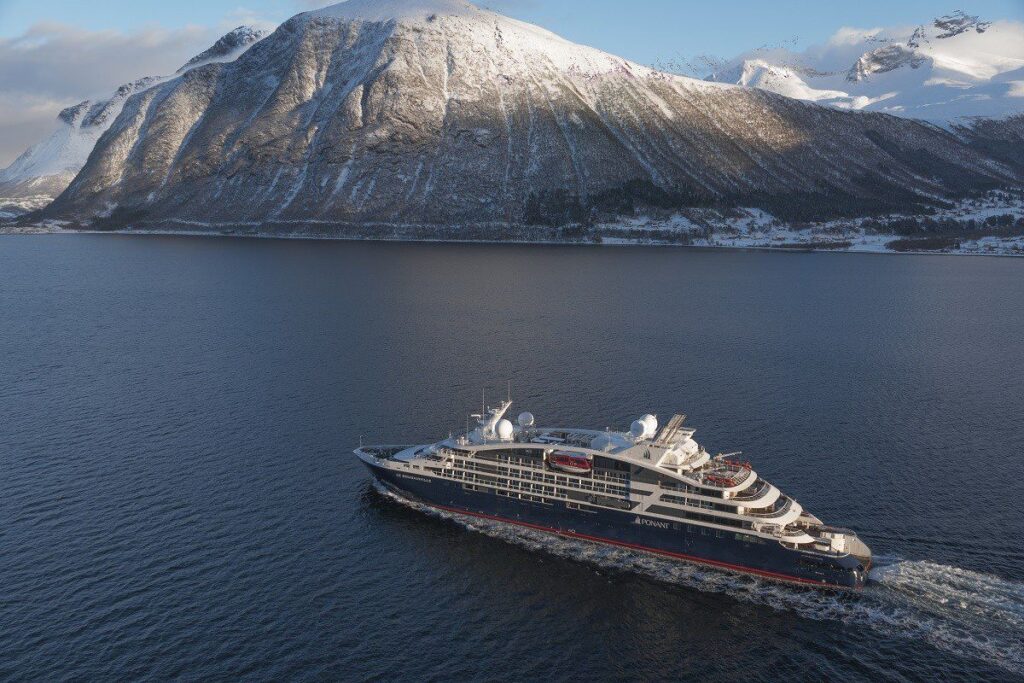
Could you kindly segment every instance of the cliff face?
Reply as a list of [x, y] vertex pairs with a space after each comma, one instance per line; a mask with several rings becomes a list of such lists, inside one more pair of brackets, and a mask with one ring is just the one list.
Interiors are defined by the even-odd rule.
[[533, 221], [552, 202], [585, 212], [635, 201], [677, 205], [716, 204], [758, 206], [816, 214], [894, 209], [1015, 181], [1014, 171], [953, 135], [925, 124], [883, 115], [841, 112], [792, 100], [764, 91], [705, 82], [661, 73], [590, 48], [571, 44], [541, 29], [452, 0], [355, 1], [294, 17], [233, 62], [201, 66], [130, 97], [76, 179], [46, 212], [51, 217], [79, 220], [116, 213], [139, 225], [365, 224], [378, 223], [435, 224]]

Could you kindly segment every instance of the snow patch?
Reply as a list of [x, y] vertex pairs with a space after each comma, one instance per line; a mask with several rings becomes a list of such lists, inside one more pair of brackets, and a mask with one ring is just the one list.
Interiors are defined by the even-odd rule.
[[765, 89], [789, 97], [854, 110], [884, 111], [945, 125], [970, 117], [1002, 117], [1024, 112], [1017, 86], [1000, 81], [1024, 67], [1024, 22], [1003, 20], [988, 23], [960, 12], [917, 27], [874, 28], [870, 29], [841, 28], [825, 43], [797, 52], [781, 48], [760, 48], [703, 71], [702, 75], [709, 80]]

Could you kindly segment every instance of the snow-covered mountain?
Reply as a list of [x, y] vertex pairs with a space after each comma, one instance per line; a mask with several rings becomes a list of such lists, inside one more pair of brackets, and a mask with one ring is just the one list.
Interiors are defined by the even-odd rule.
[[[64, 190], [85, 163], [96, 142], [113, 122], [130, 96], [173, 77], [146, 77], [120, 86], [111, 97], [101, 100], [87, 100], [63, 110], [58, 117], [58, 127], [51, 135], [28, 149], [6, 168], [0, 171], [0, 205], [6, 200], [21, 200], [26, 208], [37, 208], [32, 204], [44, 204]], [[221, 37], [212, 47], [190, 60], [178, 70], [176, 75], [206, 63], [234, 60], [248, 47], [266, 35], [265, 31], [242, 26]]]
[[410, 225], [431, 226], [555, 223], [646, 206], [760, 206], [794, 218], [901, 209], [1020, 181], [1020, 169], [978, 151], [961, 138], [921, 122], [881, 115], [841, 112], [758, 90], [670, 75], [561, 38], [545, 30], [454, 0], [354, 0], [291, 18], [233, 62], [204, 65], [132, 95], [69, 188], [44, 213], [49, 217], [81, 222], [106, 217], [105, 225], [199, 229], [259, 229], [344, 231], [350, 226]]
[[208, 63], [230, 61], [236, 58], [253, 44], [268, 35], [268, 31], [247, 26], [239, 26], [217, 40], [210, 48], [195, 56], [175, 72], [179, 74], [189, 69]]
[[710, 80], [761, 88], [791, 97], [847, 109], [875, 111], [927, 120], [941, 125], [962, 124], [974, 117], [998, 118], [1024, 113], [1024, 23], [1016, 21], [982, 21], [979, 17], [957, 12], [916, 27], [888, 29], [841, 29], [826, 43], [798, 52], [780, 48], [762, 48], [717, 65], [705, 76]]

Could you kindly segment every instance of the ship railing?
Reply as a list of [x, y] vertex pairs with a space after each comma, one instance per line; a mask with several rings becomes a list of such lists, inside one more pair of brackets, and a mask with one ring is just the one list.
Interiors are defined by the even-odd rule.
[[792, 509], [793, 503], [793, 499], [787, 498], [782, 507], [770, 512], [766, 512], [746, 511], [744, 514], [765, 519], [770, 519], [783, 516]]
[[732, 500], [739, 501], [748, 501], [756, 499], [764, 495], [770, 488], [770, 484], [764, 480], [760, 480], [760, 482], [755, 484], [749, 488], [737, 493]]
[[387, 459], [408, 448], [408, 445], [388, 445], [384, 446], [362, 446], [358, 449], [361, 452], [379, 459]]
[[[527, 468], [507, 463], [497, 462], [493, 464], [497, 469], [491, 469], [492, 461], [484, 463], [467, 460], [456, 462], [456, 467], [444, 467], [443, 476], [454, 476], [459, 473], [475, 476], [477, 472], [484, 476], [500, 478], [509, 482], [509, 486], [517, 486], [511, 482], [520, 482], [527, 485], [532, 483], [555, 486], [563, 489], [615, 496], [629, 497], [630, 493], [626, 483], [614, 479], [607, 481], [595, 481], [587, 477], [575, 479], [570, 475], [561, 474], [539, 468]], [[563, 477], [565, 482], [559, 482]]]
[[[475, 458], [465, 458], [465, 454], [445, 449], [439, 449], [437, 453], [445, 459], [455, 457], [464, 457], [466, 461], [480, 460], [495, 463], [499, 465], [545, 472], [550, 472], [542, 460], [526, 458], [517, 458], [510, 460], [500, 457], [489, 457], [485, 452], [476, 454]], [[608, 472], [593, 472], [582, 479], [590, 479], [612, 483], [623, 486], [628, 486], [630, 482], [629, 475], [624, 473]]]
[[752, 470], [746, 469], [737, 469], [721, 467], [719, 462], [711, 468], [703, 471], [699, 474], [700, 481], [709, 485], [721, 488], [736, 486], [746, 481], [752, 475]]
[[592, 473], [592, 479], [625, 484], [629, 482], [629, 476], [622, 474], [607, 472], [609, 473]]
[[794, 539], [799, 538], [807, 534], [803, 529], [790, 529], [788, 526], [784, 527], [777, 524], [766, 524], [759, 528], [764, 533], [768, 533], [784, 542], [794, 543]]
[[628, 498], [619, 498], [610, 492], [597, 489], [575, 490], [561, 485], [555, 486], [545, 482], [536, 482], [513, 480], [495, 481], [495, 477], [489, 474], [479, 476], [476, 472], [452, 469], [444, 472], [442, 476], [469, 483], [481, 485], [499, 492], [511, 492], [537, 496], [542, 499], [567, 500], [575, 500], [569, 493], [584, 494], [586, 501], [575, 501], [593, 505], [623, 509], [632, 509], [639, 503]]

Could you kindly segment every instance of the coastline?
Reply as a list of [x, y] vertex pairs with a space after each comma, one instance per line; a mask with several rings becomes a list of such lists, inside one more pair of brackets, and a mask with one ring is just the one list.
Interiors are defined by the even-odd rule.
[[893, 255], [920, 255], [1024, 257], [1024, 235], [1007, 238], [990, 236], [968, 242], [955, 249], [912, 250], [892, 250], [885, 245], [904, 238], [894, 234], [867, 235], [859, 242], [852, 242], [846, 246], [835, 246], [835, 241], [807, 241], [784, 242], [718, 235], [713, 238], [685, 243], [668, 239], [603, 236], [598, 240], [589, 237], [546, 239], [498, 239], [393, 235], [361, 236], [330, 233], [215, 230], [140, 229], [130, 228], [113, 230], [75, 229], [52, 225], [0, 226], [0, 236], [39, 235], [98, 235], [152, 237], [180, 237], [361, 242], [380, 242], [438, 244], [475, 244], [521, 246], [670, 247], [709, 250], [741, 250], [798, 253], [831, 253]]
[[670, 211], [656, 211], [590, 223], [555, 226], [487, 222], [440, 225], [382, 221], [363, 223], [310, 219], [216, 222], [177, 218], [117, 224], [108, 216], [96, 216], [88, 223], [51, 219], [0, 222], [0, 234], [104, 234], [360, 241], [446, 243], [623, 246], [679, 246], [709, 249], [746, 249], [763, 251], [1024, 256], [1024, 193], [993, 192], [983, 197], [963, 200], [927, 215], [896, 214], [795, 223], [784, 221], [758, 208], [693, 208]]

